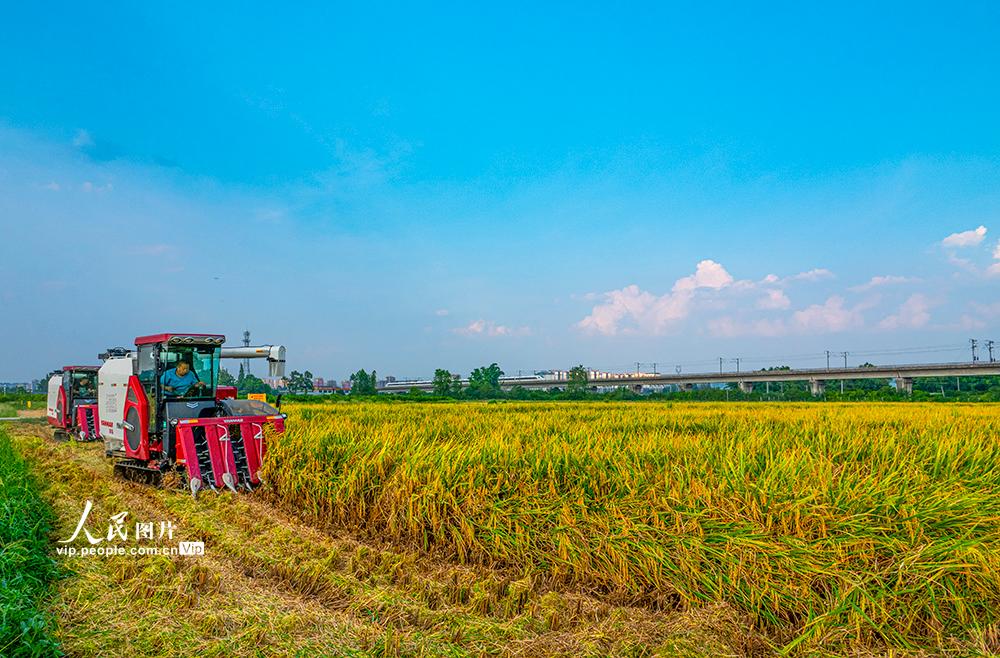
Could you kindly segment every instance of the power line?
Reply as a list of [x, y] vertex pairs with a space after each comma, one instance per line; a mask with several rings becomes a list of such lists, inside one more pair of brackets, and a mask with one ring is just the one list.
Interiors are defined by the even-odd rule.
[[[825, 361], [828, 369], [832, 367], [832, 356], [836, 355], [844, 359], [844, 367], [848, 368], [848, 355], [863, 359], [882, 356], [893, 357], [916, 355], [956, 353], [970, 348], [957, 346], [953, 343], [946, 345], [930, 345], [902, 348], [894, 348], [863, 350], [839, 351], [825, 350], [821, 352], [814, 352], [743, 357], [736, 358], [717, 357], [716, 359], [679, 362], [666, 358], [658, 359], [654, 362], [633, 362], [627, 365], [620, 364], [603, 367], [594, 367], [595, 370], [603, 370], [609, 372], [639, 372], [643, 364], [652, 365], [652, 370], [658, 373], [658, 363], [673, 363], [675, 372], [692, 371], [697, 372], [697, 368], [705, 368], [714, 364], [718, 366], [720, 372], [725, 372], [725, 362], [737, 363], [738, 372], [746, 364], [777, 364], [788, 365], [795, 362], [812, 361]], [[983, 340], [982, 344], [990, 351], [990, 358], [994, 358], [991, 349], [995, 343]], [[975, 359], [979, 361], [978, 351]], [[980, 342], [976, 341], [977, 350]]]

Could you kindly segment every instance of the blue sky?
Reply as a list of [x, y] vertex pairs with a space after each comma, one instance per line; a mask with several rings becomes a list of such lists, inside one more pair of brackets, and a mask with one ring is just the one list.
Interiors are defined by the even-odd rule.
[[[289, 346], [290, 366], [340, 378], [361, 367], [399, 376], [429, 375], [436, 366], [462, 372], [496, 360], [509, 372], [576, 365], [622, 370], [637, 361], [698, 366], [720, 356], [792, 358], [825, 350], [876, 351], [900, 347], [961, 346], [971, 337], [1000, 339], [1000, 44], [1000, 5], [974, 2], [947, 10], [930, 3], [746, 6], [735, 4], [605, 6], [579, 3], [360, 7], [320, 3], [284, 9], [245, 3], [36, 7], [8, 7], [0, 32], [0, 138], [1, 380], [32, 378], [66, 362], [93, 361], [97, 351], [160, 330], [242, 332]], [[939, 352], [926, 358], [966, 358], [965, 352]]]

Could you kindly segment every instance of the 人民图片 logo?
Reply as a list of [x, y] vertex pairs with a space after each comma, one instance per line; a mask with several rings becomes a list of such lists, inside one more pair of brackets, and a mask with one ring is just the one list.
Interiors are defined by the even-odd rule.
[[[66, 556], [159, 555], [200, 556], [205, 554], [204, 542], [182, 541], [175, 545], [164, 545], [164, 541], [172, 543], [177, 526], [170, 520], [143, 520], [129, 524], [127, 520], [129, 513], [125, 510], [109, 516], [106, 533], [102, 530], [95, 535], [87, 525], [93, 508], [92, 500], [87, 500], [73, 532], [68, 538], [59, 540], [58, 543], [65, 545], [57, 547], [57, 554]], [[78, 539], [85, 539], [87, 544], [77, 547]]]

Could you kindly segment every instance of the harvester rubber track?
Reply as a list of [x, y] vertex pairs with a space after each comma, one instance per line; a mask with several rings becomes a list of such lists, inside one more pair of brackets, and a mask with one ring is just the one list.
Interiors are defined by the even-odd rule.
[[140, 462], [122, 461], [114, 463], [114, 473], [124, 479], [145, 484], [158, 485], [162, 483], [162, 473], [157, 469], [149, 468]]

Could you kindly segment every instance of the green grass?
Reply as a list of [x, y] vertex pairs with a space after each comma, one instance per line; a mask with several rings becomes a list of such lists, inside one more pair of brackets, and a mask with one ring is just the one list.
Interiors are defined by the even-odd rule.
[[40, 497], [38, 488], [27, 463], [14, 449], [7, 435], [0, 427], [0, 655], [12, 657], [62, 655], [59, 646], [50, 633], [50, 619], [40, 606], [58, 572], [57, 568], [48, 551], [48, 536], [53, 518], [53, 512]]
[[46, 399], [44, 395], [38, 394], [26, 394], [22, 393], [14, 394], [4, 394], [0, 393], [0, 418], [13, 417], [17, 416], [19, 411], [25, 410], [29, 408], [29, 403], [31, 409], [39, 409], [44, 411], [46, 407]]

